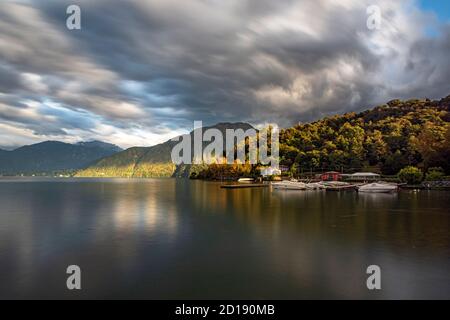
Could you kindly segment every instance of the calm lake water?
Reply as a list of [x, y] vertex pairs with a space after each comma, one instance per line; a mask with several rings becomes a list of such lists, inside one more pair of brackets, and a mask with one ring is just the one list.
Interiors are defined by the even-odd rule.
[[[231, 299], [367, 298], [371, 299], [430, 298], [450, 298], [450, 192], [436, 191], [404, 191], [397, 194], [360, 194], [353, 192], [290, 191], [263, 189], [223, 190], [219, 183], [169, 179], [126, 180], [122, 179], [2, 179], [0, 183], [0, 298], [70, 298]], [[82, 272], [82, 291], [66, 290], [66, 267], [73, 264], [80, 265]], [[366, 286], [366, 267], [373, 264], [381, 266], [382, 291], [369, 291]]]

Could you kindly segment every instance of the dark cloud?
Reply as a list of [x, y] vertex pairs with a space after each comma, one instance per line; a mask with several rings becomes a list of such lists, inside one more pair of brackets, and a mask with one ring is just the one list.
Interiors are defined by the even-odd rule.
[[0, 63], [0, 92], [4, 93], [8, 93], [17, 88], [20, 87], [20, 79], [18, 75], [13, 68], [10, 67], [6, 65], [1, 65]]
[[[70, 31], [65, 28], [65, 8], [74, 1], [44, 0], [20, 4], [9, 1], [0, 10], [0, 90], [9, 96], [0, 112], [1, 119], [31, 130], [37, 135], [92, 134], [110, 141], [125, 146], [135, 143], [152, 144], [175, 133], [177, 129], [192, 127], [192, 120], [202, 120], [207, 124], [223, 121], [275, 122], [285, 127], [299, 121], [308, 121], [330, 114], [358, 110], [398, 97], [405, 98], [420, 96], [438, 98], [448, 94], [450, 32], [448, 26], [440, 26], [441, 33], [430, 37], [423, 32], [430, 24], [437, 23], [412, 6], [410, 1], [341, 1], [247, 0], [146, 1], [84, 0], [75, 1], [82, 8], [82, 30]], [[374, 3], [381, 7], [383, 18], [380, 30], [372, 31], [366, 27], [366, 7]], [[23, 106], [23, 100], [57, 103], [60, 108]], [[34, 124], [44, 116], [51, 121], [37, 129]], [[15, 107], [25, 109], [12, 116]]]

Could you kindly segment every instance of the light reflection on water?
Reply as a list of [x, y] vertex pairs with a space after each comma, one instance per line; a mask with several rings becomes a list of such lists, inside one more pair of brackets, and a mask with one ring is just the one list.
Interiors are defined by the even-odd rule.
[[[355, 192], [307, 192], [261, 189], [222, 190], [218, 183], [169, 179], [23, 179], [2, 179], [0, 183], [0, 298], [79, 298], [355, 298], [450, 298], [450, 216], [448, 210], [450, 193], [425, 191], [394, 194], [359, 194]], [[65, 290], [65, 269], [70, 263], [82, 267], [83, 289], [80, 293]], [[365, 285], [366, 278], [365, 269], [369, 264], [378, 264], [382, 269], [382, 291], [369, 293]]]

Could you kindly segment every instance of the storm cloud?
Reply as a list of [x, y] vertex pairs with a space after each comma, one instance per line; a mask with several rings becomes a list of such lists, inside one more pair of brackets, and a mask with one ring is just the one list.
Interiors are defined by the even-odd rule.
[[[415, 1], [365, 1], [285, 0], [279, 1], [257, 0], [119, 1], [112, 0], [30, 1], [8, 1], [0, 3], [0, 146], [11, 146], [51, 139], [72, 142], [89, 139], [98, 139], [127, 147], [134, 145], [152, 145], [189, 130], [194, 120], [201, 120], [206, 124], [228, 121], [247, 121], [254, 124], [272, 122], [284, 126], [316, 119], [326, 115], [361, 110], [392, 99], [418, 97], [439, 98], [449, 94], [450, 63], [447, 56], [450, 48], [450, 26], [429, 13], [422, 12]], [[75, 3], [81, 7], [82, 30], [67, 30], [66, 25], [66, 7]], [[367, 7], [374, 4], [380, 7], [382, 20], [378, 31], [367, 28]]]

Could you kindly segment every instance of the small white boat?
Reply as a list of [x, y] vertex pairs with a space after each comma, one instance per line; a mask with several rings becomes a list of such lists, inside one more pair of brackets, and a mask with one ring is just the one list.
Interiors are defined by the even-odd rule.
[[306, 188], [310, 190], [318, 190], [325, 189], [325, 187], [322, 183], [318, 182], [311, 182], [306, 184]]
[[348, 186], [351, 184], [346, 182], [340, 181], [323, 181], [319, 183], [326, 187], [343, 187]]
[[383, 183], [372, 183], [361, 186], [357, 188], [359, 192], [376, 193], [384, 193], [393, 192], [398, 190], [398, 186], [393, 184]]
[[295, 190], [306, 190], [308, 189], [305, 183], [301, 182], [287, 181], [282, 181], [280, 182], [272, 183], [272, 186], [276, 189]]
[[352, 184], [347, 182], [337, 181], [328, 181], [324, 182], [321, 182], [321, 185], [322, 183], [324, 189], [328, 191], [343, 191], [356, 190], [357, 187], [361, 185], [362, 184]]
[[252, 178], [240, 178], [239, 177], [238, 182], [252, 182], [255, 180]]

